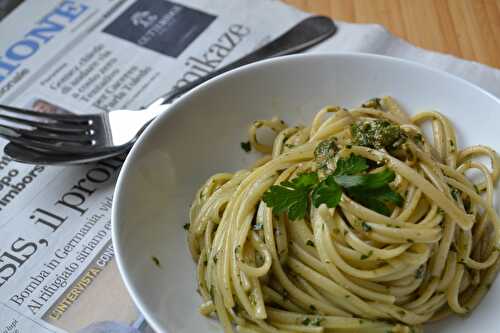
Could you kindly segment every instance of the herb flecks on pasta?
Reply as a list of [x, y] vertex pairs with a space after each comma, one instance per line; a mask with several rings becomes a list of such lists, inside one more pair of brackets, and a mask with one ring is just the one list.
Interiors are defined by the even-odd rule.
[[[203, 300], [200, 310], [203, 315], [218, 317], [226, 332], [337, 332], [403, 333], [421, 332], [423, 323], [444, 318], [452, 313], [466, 314], [476, 307], [493, 282], [499, 267], [500, 224], [492, 201], [499, 173], [499, 159], [495, 151], [485, 146], [474, 146], [459, 150], [454, 128], [446, 117], [437, 112], [425, 111], [411, 117], [402, 111], [391, 97], [371, 99], [358, 108], [347, 110], [340, 107], [327, 107], [318, 112], [309, 126], [289, 127], [277, 118], [253, 122], [249, 130], [249, 143], [242, 148], [263, 153], [264, 157], [246, 170], [213, 175], [198, 191], [190, 211], [188, 242], [193, 257], [197, 263], [198, 290]], [[258, 141], [261, 129], [271, 130], [277, 135], [271, 145]], [[421, 127], [426, 122], [432, 124], [432, 137], [426, 138]], [[481, 157], [489, 158], [491, 166], [478, 162]]]

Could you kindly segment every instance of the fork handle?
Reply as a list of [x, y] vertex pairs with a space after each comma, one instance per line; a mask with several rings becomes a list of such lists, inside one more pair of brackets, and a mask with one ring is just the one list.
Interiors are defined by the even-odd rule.
[[160, 98], [160, 100], [155, 101], [154, 104], [168, 104], [183, 94], [203, 83], [223, 73], [244, 65], [268, 58], [286, 55], [300, 52], [321, 42], [332, 35], [337, 31], [337, 27], [330, 18], [322, 16], [314, 16], [305, 19], [276, 39], [240, 59], [212, 72], [201, 78], [171, 91]]

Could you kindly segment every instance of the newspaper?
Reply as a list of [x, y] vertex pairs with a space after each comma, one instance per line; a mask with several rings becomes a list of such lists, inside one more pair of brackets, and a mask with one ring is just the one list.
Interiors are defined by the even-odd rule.
[[[41, 112], [82, 114], [122, 108], [141, 108], [162, 94], [196, 79], [238, 58], [279, 35], [309, 15], [274, 0], [136, 0], [14, 0], [17, 6], [1, 6], [5, 0], [0, 0], [1, 13], [4, 17], [0, 24], [0, 103], [32, 108]], [[110, 238], [110, 212], [115, 182], [125, 155], [90, 165], [63, 167], [19, 164], [0, 154], [0, 333], [76, 331], [97, 320], [133, 321], [138, 315], [117, 275]], [[500, 96], [500, 71], [482, 65], [419, 49], [393, 36], [378, 25], [358, 25], [339, 22], [339, 31], [335, 36], [309, 52], [359, 51], [391, 55], [414, 60], [455, 73]]]
[[[82, 113], [103, 112], [120, 108], [140, 108], [166, 92], [196, 79], [250, 51], [286, 30], [307, 15], [298, 11], [269, 27], [275, 13], [286, 13], [290, 9], [275, 1], [221, 1], [107, 0], [32, 0], [21, 3], [0, 22], [0, 102], [50, 113]], [[70, 311], [100, 278], [112, 260], [113, 250], [110, 240], [110, 211], [115, 181], [124, 160], [122, 156], [90, 165], [67, 167], [53, 167], [19, 164], [2, 155], [0, 161], [0, 234], [0, 332], [38, 332], [53, 330], [57, 327], [73, 331], [91, 322], [75, 324], [77, 314]], [[114, 295], [109, 294], [107, 298], [94, 299], [95, 306], [105, 302], [111, 307], [122, 306], [122, 298], [111, 302]]]

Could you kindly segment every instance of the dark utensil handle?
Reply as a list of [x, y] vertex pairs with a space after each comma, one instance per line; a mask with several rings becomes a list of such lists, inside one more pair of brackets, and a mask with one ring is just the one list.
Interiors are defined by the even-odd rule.
[[247, 55], [219, 69], [214, 71], [195, 81], [176, 89], [175, 89], [163, 96], [163, 100], [162, 104], [170, 103], [175, 99], [185, 93], [208, 80], [232, 69], [264, 59], [296, 53], [300, 52], [321, 42], [331, 36], [337, 31], [337, 27], [330, 18], [322, 16], [313, 16], [302, 21], [279, 37], [269, 43]]

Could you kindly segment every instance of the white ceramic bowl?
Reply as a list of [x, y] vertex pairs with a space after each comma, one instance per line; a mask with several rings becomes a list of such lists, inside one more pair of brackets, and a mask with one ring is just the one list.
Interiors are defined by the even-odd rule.
[[[434, 108], [449, 116], [458, 129], [459, 145], [486, 144], [500, 151], [499, 127], [500, 103], [495, 97], [461, 79], [417, 64], [392, 58], [363, 54], [338, 54], [333, 55], [300, 55], [269, 60], [238, 69], [216, 78], [194, 90], [177, 101], [168, 112], [159, 117], [141, 137], [129, 155], [118, 180], [113, 209], [113, 239], [120, 271], [131, 296], [148, 321], [156, 331], [173, 333], [222, 332], [217, 322], [201, 317], [197, 309], [201, 299], [196, 292], [195, 266], [186, 247], [186, 233], [182, 226], [188, 222], [188, 209], [196, 190], [212, 174], [223, 171], [233, 171], [248, 166], [257, 156], [241, 151], [240, 142], [246, 140], [247, 127], [253, 120], [280, 116], [289, 124], [310, 123], [313, 115], [322, 107], [329, 104], [353, 107], [372, 97], [386, 95], [394, 96], [410, 114], [425, 108]], [[500, 318], [497, 313], [500, 302], [500, 288], [497, 282], [477, 310], [466, 320], [453, 318], [428, 328], [430, 332], [474, 332], [491, 333], [500, 331]], [[152, 255], [160, 260], [160, 269], [153, 264]]]

